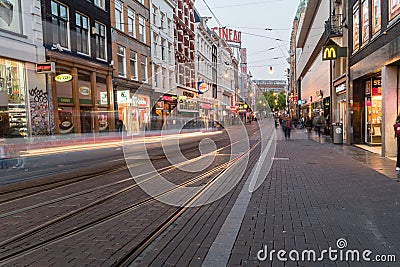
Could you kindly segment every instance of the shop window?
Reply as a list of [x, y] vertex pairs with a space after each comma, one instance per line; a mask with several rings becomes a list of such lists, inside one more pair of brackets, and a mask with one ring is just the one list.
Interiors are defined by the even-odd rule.
[[76, 13], [76, 29], [77, 47], [77, 51], [84, 54], [89, 55], [90, 53], [89, 46], [90, 48], [89, 28], [89, 20], [87, 16], [82, 15], [78, 13]]
[[22, 14], [21, 9], [20, 0], [9, 0], [7, 1], [2, 1], [1, 5], [1, 9], [0, 9], [2, 14], [0, 20], [0, 29], [3, 29], [8, 31], [17, 33], [22, 34]]
[[0, 59], [0, 131], [0, 135], [6, 137], [22, 137], [28, 135], [28, 123], [26, 105], [26, 94], [24, 70], [24, 64], [19, 62]]
[[92, 105], [92, 94], [91, 90], [90, 73], [79, 72], [78, 77], [78, 85], [79, 99], [79, 103], [82, 105]]
[[68, 49], [70, 48], [69, 43], [69, 22], [68, 7], [62, 4], [55, 1], [51, 1], [51, 16], [52, 24], [53, 44], [58, 44], [62, 47]]
[[98, 105], [107, 106], [108, 104], [108, 95], [107, 91], [106, 78], [104, 77], [97, 76], [96, 79], [96, 95], [97, 103]]
[[75, 129], [74, 130], [75, 125], [74, 125], [73, 108], [71, 107], [59, 107], [58, 113], [59, 121], [59, 130], [60, 134], [64, 134], [73, 133]]

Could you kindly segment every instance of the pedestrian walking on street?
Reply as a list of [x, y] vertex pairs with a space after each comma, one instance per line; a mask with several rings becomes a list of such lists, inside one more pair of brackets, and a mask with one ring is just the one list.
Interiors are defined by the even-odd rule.
[[394, 125], [395, 138], [397, 139], [397, 155], [396, 170], [397, 174], [400, 174], [400, 115], [398, 115], [396, 121], [396, 123]]
[[319, 116], [315, 117], [315, 123], [314, 121], [315, 128], [319, 137], [321, 136], [321, 129], [323, 122], [323, 117], [321, 115], [317, 115]]
[[284, 129], [285, 135], [285, 139], [290, 139], [291, 130], [292, 126], [292, 122], [289, 116], [288, 116], [284, 122], [284, 126], [285, 130]]

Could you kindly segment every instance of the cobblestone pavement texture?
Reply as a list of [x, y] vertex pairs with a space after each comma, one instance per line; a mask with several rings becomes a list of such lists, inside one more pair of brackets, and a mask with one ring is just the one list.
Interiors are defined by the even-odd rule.
[[[262, 186], [253, 193], [234, 244], [229, 257], [228, 266], [400, 266], [400, 256], [400, 208], [400, 182], [396, 181], [395, 162], [355, 147], [329, 144], [329, 140], [319, 138], [313, 133], [309, 134], [301, 130], [293, 131], [291, 140], [285, 140], [278, 128], [276, 159]], [[135, 263], [140, 266], [201, 266], [210, 248], [234, 203], [243, 183], [224, 198], [212, 204], [188, 211], [185, 215], [142, 255], [142, 260]], [[357, 250], [361, 253], [367, 249], [372, 251], [371, 259], [377, 255], [395, 255], [397, 262], [373, 263], [368, 264], [364, 261], [331, 261], [325, 254], [325, 260], [318, 262], [296, 261], [278, 261], [275, 252], [273, 260], [260, 261], [256, 254], [264, 248], [289, 251], [295, 250], [300, 253], [304, 250], [314, 250], [317, 254], [329, 248], [337, 249], [337, 239], [345, 239], [348, 245], [341, 251]]]
[[[273, 260], [260, 261], [257, 257], [258, 252], [263, 248], [290, 251], [314, 250], [318, 253], [330, 247], [337, 249], [337, 240], [342, 237], [348, 242], [346, 249], [371, 250], [374, 255], [396, 255], [397, 262], [373, 263], [369, 266], [400, 266], [400, 184], [395, 173], [395, 162], [372, 153], [351, 146], [331, 144], [327, 138], [319, 138], [314, 133], [308, 134], [302, 130], [292, 131], [292, 139], [284, 140], [282, 131], [278, 128], [275, 161], [263, 184], [253, 193], [243, 218], [235, 218], [242, 221], [240, 229], [232, 248], [227, 266], [365, 266], [366, 262], [336, 261], [308, 262], [278, 261], [275, 252]], [[144, 266], [201, 266], [245, 183], [243, 182], [224, 197], [210, 204], [201, 207], [189, 209], [150, 246], [134, 265]], [[71, 240], [74, 244], [67, 245], [61, 243], [43, 250], [34, 257], [24, 259], [25, 266], [111, 266], [112, 262], [107, 255], [123, 254], [125, 251], [116, 251], [113, 241], [117, 244], [123, 240], [123, 236], [134, 235], [135, 225], [141, 218], [124, 218], [127, 228], [117, 228], [111, 224], [106, 224], [83, 239]], [[102, 257], [95, 256], [98, 249], [108, 250]], [[73, 254], [82, 256], [66, 262]], [[256, 151], [252, 157], [257, 159], [260, 151]], [[248, 166], [245, 174], [249, 175], [252, 167]], [[151, 207], [145, 213], [153, 213]]]

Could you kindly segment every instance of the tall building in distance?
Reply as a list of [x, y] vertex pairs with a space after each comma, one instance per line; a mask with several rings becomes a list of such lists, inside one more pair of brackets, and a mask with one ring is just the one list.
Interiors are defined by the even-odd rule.
[[282, 92], [286, 93], [288, 85], [287, 86], [287, 81], [283, 80], [253, 80], [253, 81], [258, 87], [261, 92], [267, 92], [272, 91], [278, 94], [278, 93]]

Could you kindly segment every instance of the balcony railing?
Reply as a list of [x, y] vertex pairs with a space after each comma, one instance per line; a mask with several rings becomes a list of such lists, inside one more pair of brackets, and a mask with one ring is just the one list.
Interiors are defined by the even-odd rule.
[[325, 22], [325, 38], [328, 39], [332, 37], [341, 37], [343, 34], [343, 15], [341, 14], [337, 14], [339, 15], [331, 15], [329, 19], [326, 21]]

